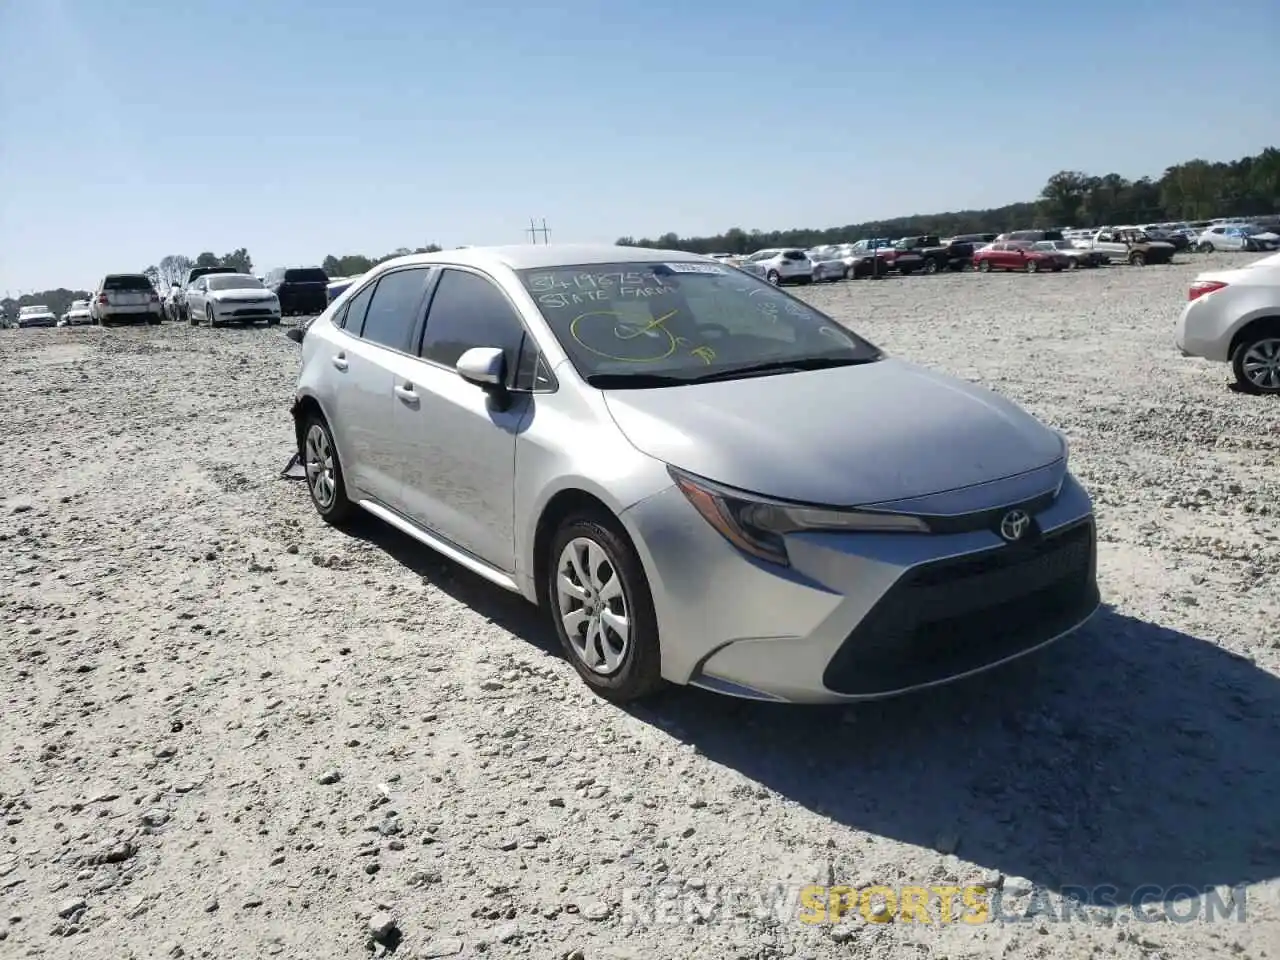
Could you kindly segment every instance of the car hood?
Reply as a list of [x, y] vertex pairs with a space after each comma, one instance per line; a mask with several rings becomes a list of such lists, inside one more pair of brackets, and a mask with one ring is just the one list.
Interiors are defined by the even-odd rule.
[[239, 289], [235, 290], [210, 291], [209, 297], [215, 301], [226, 302], [260, 301], [273, 298], [274, 294], [270, 290], [264, 289]]
[[819, 504], [856, 506], [932, 494], [1015, 475], [1050, 464], [1065, 455], [1062, 438], [1016, 405], [989, 390], [891, 358], [865, 365], [658, 389], [604, 391], [607, 407], [626, 438], [643, 453], [724, 485], [777, 498]]

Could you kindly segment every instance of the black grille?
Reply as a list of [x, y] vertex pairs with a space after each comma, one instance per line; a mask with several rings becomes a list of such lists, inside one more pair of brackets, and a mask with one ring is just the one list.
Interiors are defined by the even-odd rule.
[[235, 309], [232, 314], [234, 317], [254, 317], [269, 316], [273, 313], [269, 308], [263, 307], [247, 307]]
[[1095, 562], [1096, 544], [1093, 522], [1089, 520], [1022, 544], [1008, 545], [965, 557], [924, 565], [908, 572], [887, 592], [840, 647], [827, 666], [822, 682], [833, 691], [846, 694], [885, 693], [966, 673], [1022, 652], [1074, 626], [1099, 604]]

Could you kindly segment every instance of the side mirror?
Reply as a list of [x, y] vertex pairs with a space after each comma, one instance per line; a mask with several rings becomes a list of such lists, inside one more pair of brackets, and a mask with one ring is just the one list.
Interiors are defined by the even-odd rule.
[[474, 347], [465, 351], [459, 358], [456, 364], [457, 373], [465, 381], [481, 388], [494, 400], [500, 410], [506, 410], [510, 405], [510, 396], [505, 386], [506, 370], [505, 353], [501, 348], [491, 347]]
[[289, 339], [296, 343], [301, 344], [305, 336], [306, 332], [304, 328], [294, 327], [287, 330], [285, 334]]

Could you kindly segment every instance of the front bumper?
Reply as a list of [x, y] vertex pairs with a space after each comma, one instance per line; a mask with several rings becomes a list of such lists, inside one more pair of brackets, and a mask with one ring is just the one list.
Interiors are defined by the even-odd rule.
[[216, 322], [250, 322], [279, 320], [281, 316], [281, 309], [278, 302], [272, 301], [259, 303], [213, 303], [213, 315]]
[[950, 534], [877, 534], [809, 533], [789, 536], [790, 569], [751, 560], [726, 543], [673, 488], [623, 513], [650, 580], [661, 635], [663, 674], [667, 679], [742, 697], [798, 703], [824, 703], [883, 698], [954, 680], [1024, 655], [1076, 629], [1096, 611], [1100, 601], [1096, 580], [1096, 543], [1090, 498], [1068, 473], [1056, 498], [1033, 514], [1040, 535], [1028, 544], [1006, 545], [992, 529], [976, 529]]

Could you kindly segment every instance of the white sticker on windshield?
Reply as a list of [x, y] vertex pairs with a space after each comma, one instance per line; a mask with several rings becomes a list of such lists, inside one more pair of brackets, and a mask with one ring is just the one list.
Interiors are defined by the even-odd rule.
[[710, 263], [681, 262], [663, 264], [666, 268], [676, 273], [695, 274], [709, 274], [722, 275], [727, 272], [722, 266]]

